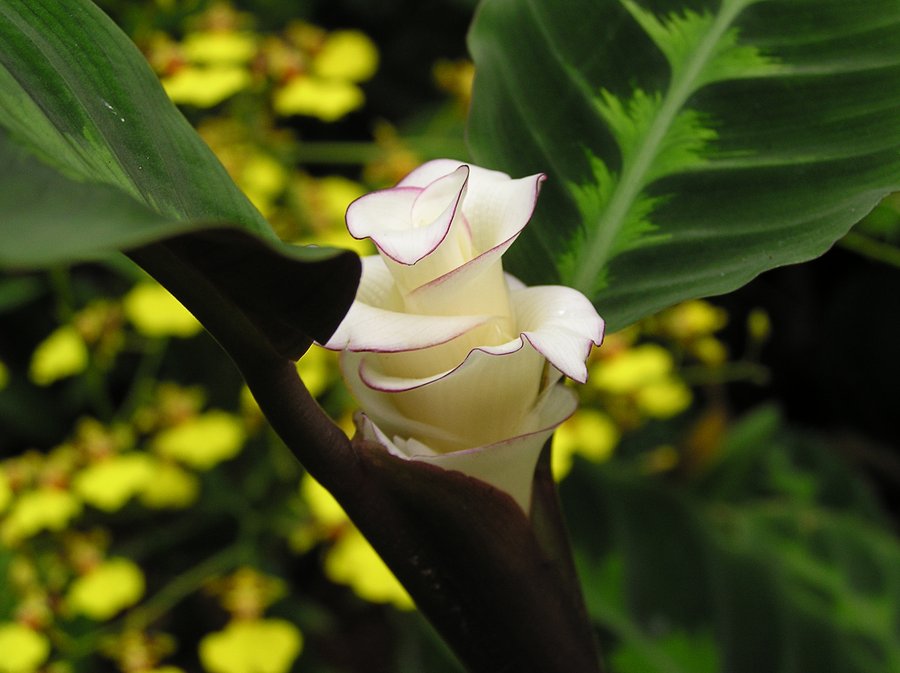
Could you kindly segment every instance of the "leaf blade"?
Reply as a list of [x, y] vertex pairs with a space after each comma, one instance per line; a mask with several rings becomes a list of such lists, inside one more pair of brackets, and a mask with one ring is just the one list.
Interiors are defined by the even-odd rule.
[[[529, 283], [564, 282], [590, 295], [613, 330], [682, 299], [731, 291], [768, 268], [809, 259], [825, 251], [888, 192], [900, 186], [900, 139], [893, 121], [900, 105], [900, 44], [894, 34], [900, 23], [899, 8], [881, 0], [847, 3], [774, 0], [739, 0], [651, 3], [632, 0], [554, 4], [544, 0], [521, 3], [487, 0], [481, 7], [469, 37], [477, 73], [468, 135], [475, 160], [515, 174], [545, 170], [551, 175], [532, 223], [508, 255], [508, 269]], [[860, 47], [859, 34], [873, 38]]]

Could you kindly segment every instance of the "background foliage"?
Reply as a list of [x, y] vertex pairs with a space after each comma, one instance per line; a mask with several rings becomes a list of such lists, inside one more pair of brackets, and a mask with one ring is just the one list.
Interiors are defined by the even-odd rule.
[[[895, 537], [900, 463], [894, 411], [898, 385], [900, 212], [890, 197], [820, 261], [775, 271], [712, 303], [690, 300], [616, 333], [592, 357], [581, 410], [556, 433], [555, 462], [589, 607], [613, 672], [890, 671], [900, 667], [900, 550]], [[176, 301], [121, 257], [107, 255], [91, 263], [39, 273], [5, 273], [0, 283], [0, 671], [272, 671], [460, 670], [334, 502], [310, 481], [265, 423], [227, 358]], [[275, 2], [108, 2], [100, 3], [137, 42], [168, 92], [283, 241], [359, 246], [343, 232], [343, 211], [350, 200], [370, 189], [390, 185], [425, 158], [468, 155], [462, 141], [472, 73], [464, 42], [475, 4], [459, 0], [420, 2]], [[331, 355], [314, 348], [298, 364], [303, 380], [326, 409], [346, 425], [352, 406]]]

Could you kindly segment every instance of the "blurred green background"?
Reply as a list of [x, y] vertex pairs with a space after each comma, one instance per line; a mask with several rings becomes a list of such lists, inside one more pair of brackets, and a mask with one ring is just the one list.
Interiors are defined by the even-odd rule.
[[[900, 425], [895, 410], [900, 398], [900, 201], [890, 198], [821, 260], [768, 273], [730, 296], [681, 304], [614, 335], [592, 354], [580, 411], [556, 432], [554, 462], [590, 610], [612, 673], [821, 672], [900, 671], [900, 546], [897, 542]], [[269, 428], [230, 362], [188, 312], [131, 263], [118, 256], [97, 263], [0, 277], [0, 673], [91, 671], [247, 673], [461, 670], [335, 502], [309, 478]], [[349, 202], [369, 190], [389, 186], [427, 158], [465, 158], [465, 118], [474, 70], [466, 55], [465, 34], [476, 4], [470, 0], [251, 2], [105, 0], [99, 3], [140, 46], [168, 92], [283, 240], [373, 250], [346, 235], [342, 216]], [[297, 365], [315, 397], [349, 433], [354, 405], [341, 381], [335, 355], [314, 347]]]

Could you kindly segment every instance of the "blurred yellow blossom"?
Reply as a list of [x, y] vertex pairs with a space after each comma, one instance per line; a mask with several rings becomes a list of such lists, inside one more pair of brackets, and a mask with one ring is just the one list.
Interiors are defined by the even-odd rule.
[[669, 418], [683, 411], [690, 406], [692, 399], [690, 388], [679, 379], [672, 376], [649, 382], [634, 393], [638, 407], [647, 415], [656, 418]]
[[48, 385], [59, 379], [82, 373], [87, 367], [89, 359], [88, 349], [83, 339], [76, 329], [70, 325], [65, 325], [58, 328], [37, 346], [32, 356], [29, 371], [29, 377], [35, 383], [43, 386]]
[[13, 495], [9, 480], [3, 468], [2, 464], [0, 464], [0, 515], [4, 512], [12, 499]]
[[298, 76], [289, 81], [285, 86], [275, 92], [273, 103], [275, 111], [281, 116], [300, 115], [313, 116], [327, 122], [335, 121], [363, 105], [365, 100], [362, 90], [353, 83], [342, 80], [324, 80], [303, 76]]
[[755, 308], [748, 313], [747, 322], [747, 326], [749, 334], [753, 340], [759, 343], [767, 340], [771, 332], [771, 320], [768, 313], [763, 309], [759, 308]]
[[191, 337], [200, 332], [202, 327], [193, 315], [173, 296], [164, 287], [153, 281], [139, 283], [127, 293], [123, 299], [123, 306], [127, 317], [139, 332], [149, 337], [158, 338], [171, 336], [180, 337]]
[[359, 82], [370, 79], [377, 71], [379, 57], [377, 48], [369, 37], [357, 30], [340, 30], [329, 33], [313, 61], [313, 71], [321, 78]]
[[333, 529], [348, 524], [349, 520], [343, 509], [330, 493], [307, 473], [301, 478], [300, 493], [308, 507], [313, 518], [317, 524], [324, 528]]
[[66, 604], [74, 613], [81, 614], [98, 621], [110, 619], [123, 609], [132, 606], [142, 598], [145, 588], [144, 575], [140, 568], [131, 560], [119, 557], [106, 560], [72, 582], [66, 595]]
[[565, 477], [571, 469], [574, 455], [579, 454], [594, 462], [602, 462], [608, 459], [619, 440], [619, 431], [615, 423], [605, 414], [596, 410], [583, 408], [558, 427], [554, 434], [552, 452], [552, 469], [554, 477], [559, 480]]
[[25, 492], [15, 499], [0, 526], [0, 537], [6, 544], [12, 544], [33, 536], [45, 530], [58, 531], [64, 529], [73, 518], [79, 515], [82, 509], [81, 501], [68, 491], [49, 487], [43, 487], [36, 490]]
[[678, 340], [687, 340], [712, 333], [721, 329], [726, 325], [728, 317], [727, 312], [723, 309], [703, 300], [691, 300], [683, 302], [664, 311], [658, 316], [658, 320], [663, 330], [672, 337]]
[[176, 464], [160, 461], [156, 461], [152, 477], [142, 485], [139, 495], [139, 501], [146, 507], [154, 509], [181, 508], [188, 507], [196, 501], [200, 491], [200, 483], [196, 476], [186, 471]]
[[50, 644], [47, 637], [22, 624], [8, 622], [0, 624], [0, 673], [33, 673], [44, 663], [50, 652]]
[[244, 427], [238, 418], [223, 411], [213, 410], [186, 420], [176, 426], [163, 430], [157, 434], [153, 441], [153, 448], [161, 455], [178, 460], [196, 469], [206, 470], [225, 460], [232, 458], [240, 452], [246, 437]]
[[264, 574], [249, 566], [243, 566], [227, 577], [213, 579], [207, 586], [211, 593], [221, 596], [221, 606], [236, 620], [254, 620], [260, 618], [267, 607], [284, 596], [286, 592], [285, 582], [279, 578]]
[[644, 414], [657, 418], [667, 418], [681, 412], [690, 405], [692, 398], [690, 388], [676, 376], [673, 356], [668, 350], [656, 344], [646, 343], [615, 352], [611, 357], [601, 358], [591, 365], [590, 384], [604, 393], [627, 397]]
[[728, 350], [724, 343], [712, 336], [706, 336], [698, 339], [691, 343], [690, 348], [690, 352], [700, 361], [705, 364], [713, 366], [724, 364], [728, 358]]
[[350, 203], [366, 193], [366, 189], [358, 182], [337, 175], [321, 177], [311, 182], [311, 187], [306, 195], [310, 203], [310, 208], [323, 218], [331, 228], [348, 234], [345, 225], [345, 214]]
[[306, 387], [313, 397], [317, 397], [325, 391], [338, 376], [338, 364], [337, 353], [314, 345], [303, 355], [297, 363], [297, 370]]
[[9, 379], [8, 369], [2, 361], [0, 361], [0, 390], [6, 387]]
[[391, 603], [399, 609], [410, 610], [414, 608], [414, 604], [406, 591], [368, 542], [356, 528], [352, 527], [337, 539], [325, 558], [324, 568], [326, 576], [334, 582], [350, 586], [356, 594], [365, 600], [376, 603]]
[[254, 205], [265, 215], [269, 214], [273, 207], [273, 200], [285, 189], [288, 177], [284, 168], [277, 160], [266, 154], [255, 152], [244, 162], [238, 177], [238, 182], [244, 192]]
[[[325, 574], [334, 582], [350, 586], [356, 594], [365, 600], [378, 603], [392, 603], [400, 609], [413, 609], [413, 602], [406, 591], [363, 536], [352, 524], [340, 505], [329, 492], [307, 473], [301, 481], [301, 494], [307, 504], [320, 537], [334, 537], [335, 541], [327, 553], [324, 566]], [[338, 535], [329, 535], [334, 531]]]
[[183, 54], [190, 62], [212, 65], [235, 64], [247, 63], [255, 56], [257, 48], [256, 38], [251, 32], [224, 31], [199, 31], [188, 34], [182, 43]]
[[154, 459], [146, 454], [134, 452], [115, 456], [87, 466], [75, 475], [72, 485], [75, 492], [87, 503], [106, 512], [112, 512], [121, 509], [130, 498], [138, 494], [151, 480], [156, 479]]
[[252, 81], [250, 72], [242, 67], [227, 65], [200, 67], [188, 65], [161, 80], [163, 86], [170, 99], [177, 104], [187, 104], [202, 108], [212, 107], [247, 87]]
[[199, 654], [202, 665], [210, 673], [287, 673], [302, 650], [303, 639], [299, 630], [292, 623], [278, 619], [260, 619], [245, 621], [234, 621], [228, 624], [224, 630], [206, 635], [200, 642]]
[[666, 349], [655, 344], [643, 344], [623, 351], [610, 358], [603, 359], [593, 366], [590, 375], [589, 382], [598, 389], [615, 394], [627, 394], [635, 392], [642, 387], [669, 376], [673, 372], [674, 362], [672, 356]]

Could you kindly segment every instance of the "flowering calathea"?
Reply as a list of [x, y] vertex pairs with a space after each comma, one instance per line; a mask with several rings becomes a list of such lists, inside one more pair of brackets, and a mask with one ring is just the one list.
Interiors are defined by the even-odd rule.
[[364, 413], [359, 427], [365, 438], [381, 443], [393, 454], [465, 473], [507, 491], [527, 513], [534, 470], [541, 448], [556, 426], [573, 412], [577, 403], [574, 393], [559, 382], [563, 375], [583, 383], [587, 376], [585, 361], [592, 344], [600, 345], [604, 324], [589, 301], [575, 289], [559, 286], [528, 287], [502, 270], [501, 258], [531, 218], [544, 177], [542, 173], [515, 180], [503, 173], [444, 159], [425, 163], [391, 189], [373, 192], [349, 205], [346, 224], [354, 238], [372, 238], [380, 254], [364, 258], [361, 282], [353, 305], [326, 347], [342, 351], [342, 370]]

